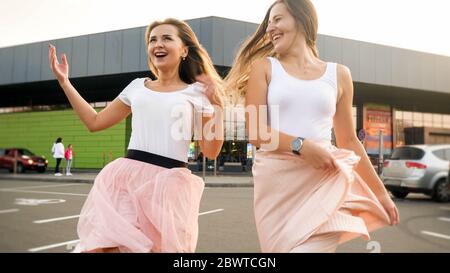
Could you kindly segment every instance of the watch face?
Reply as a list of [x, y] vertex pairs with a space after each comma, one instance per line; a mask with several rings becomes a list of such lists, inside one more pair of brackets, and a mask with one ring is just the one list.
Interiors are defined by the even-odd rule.
[[294, 140], [292, 144], [292, 146], [293, 150], [298, 151], [300, 148], [301, 144], [301, 140], [298, 138]]

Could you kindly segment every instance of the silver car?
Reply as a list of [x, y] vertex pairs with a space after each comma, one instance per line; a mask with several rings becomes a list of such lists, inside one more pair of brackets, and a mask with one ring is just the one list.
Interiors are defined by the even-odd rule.
[[446, 202], [450, 200], [450, 193], [449, 182], [447, 178], [449, 172], [450, 150], [450, 144], [441, 145], [408, 145], [395, 148], [390, 158], [384, 162], [384, 166], [381, 178], [387, 189], [397, 198], [405, 198], [410, 192], [419, 193], [423, 193], [431, 196], [435, 201], [442, 202]]

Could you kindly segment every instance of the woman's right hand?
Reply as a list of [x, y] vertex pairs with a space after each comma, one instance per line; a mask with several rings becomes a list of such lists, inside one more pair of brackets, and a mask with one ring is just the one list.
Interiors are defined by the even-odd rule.
[[306, 139], [303, 143], [300, 153], [302, 158], [316, 169], [321, 169], [331, 171], [337, 170], [334, 159], [331, 153], [326, 149], [312, 141]]
[[60, 84], [61, 85], [68, 81], [69, 73], [69, 67], [66, 56], [65, 54], [61, 54], [61, 63], [59, 63], [56, 54], [56, 49], [54, 45], [49, 44], [49, 59], [50, 67], [53, 73]]

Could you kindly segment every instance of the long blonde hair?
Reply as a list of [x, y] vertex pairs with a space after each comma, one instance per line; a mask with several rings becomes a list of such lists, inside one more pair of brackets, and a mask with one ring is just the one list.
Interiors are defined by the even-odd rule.
[[233, 102], [239, 102], [245, 95], [251, 66], [255, 60], [275, 55], [272, 44], [266, 30], [268, 26], [270, 12], [275, 5], [281, 3], [285, 4], [289, 12], [294, 18], [299, 28], [304, 34], [307, 46], [311, 49], [314, 55], [318, 58], [318, 52], [316, 44], [318, 27], [318, 23], [317, 14], [311, 0], [276, 0], [269, 8], [262, 23], [259, 26], [256, 31], [241, 47], [230, 71], [225, 79], [227, 92], [229, 92]]
[[[166, 24], [174, 26], [178, 30], [178, 35], [184, 44], [184, 45], [188, 47], [188, 54], [185, 59], [181, 61], [179, 68], [179, 75], [181, 80], [186, 83], [189, 84], [196, 82], [195, 77], [201, 74], [205, 74], [211, 77], [218, 88], [215, 94], [220, 101], [224, 101], [225, 96], [224, 89], [224, 82], [215, 69], [212, 61], [207, 52], [199, 42], [195, 34], [189, 25], [183, 21], [172, 18], [168, 18], [162, 21], [156, 21], [152, 23], [147, 27], [145, 36], [147, 49], [148, 48], [151, 31], [158, 26]], [[158, 71], [148, 56], [148, 64], [151, 71], [158, 78]]]

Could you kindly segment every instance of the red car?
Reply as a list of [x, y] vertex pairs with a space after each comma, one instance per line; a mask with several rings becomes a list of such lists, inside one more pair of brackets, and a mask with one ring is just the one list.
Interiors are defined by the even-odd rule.
[[28, 170], [34, 170], [40, 173], [45, 172], [47, 168], [48, 162], [45, 157], [41, 156], [37, 156], [30, 151], [26, 149], [20, 148], [0, 148], [0, 168], [4, 168], [9, 169], [10, 173], [14, 171], [14, 163], [17, 159], [17, 172], [22, 173]]

